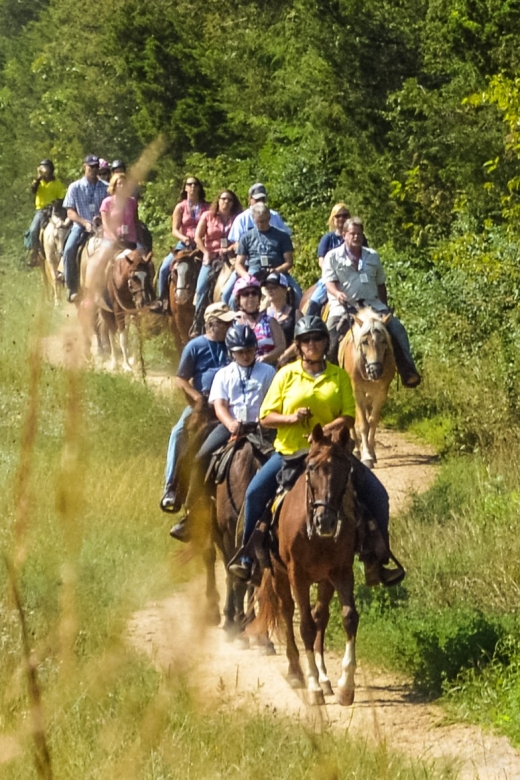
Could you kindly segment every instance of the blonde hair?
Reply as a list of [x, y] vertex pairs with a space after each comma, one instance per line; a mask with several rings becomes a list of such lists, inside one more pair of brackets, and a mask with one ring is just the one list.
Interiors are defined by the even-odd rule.
[[121, 179], [126, 182], [127, 178], [126, 173], [119, 172], [112, 175], [108, 186], [107, 191], [108, 195], [113, 195], [117, 186], [117, 182]]
[[339, 202], [334, 205], [331, 211], [329, 218], [328, 223], [330, 230], [334, 230], [334, 218], [340, 210], [345, 210], [350, 218], [350, 211], [348, 206], [343, 202]]

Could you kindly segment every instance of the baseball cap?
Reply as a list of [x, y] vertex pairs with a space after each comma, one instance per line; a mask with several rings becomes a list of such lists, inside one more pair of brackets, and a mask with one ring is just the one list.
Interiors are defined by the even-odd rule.
[[204, 322], [207, 323], [210, 319], [215, 318], [225, 322], [230, 322], [236, 317], [236, 313], [230, 309], [226, 304], [220, 302], [216, 302], [209, 305], [206, 309], [204, 315]]
[[248, 195], [250, 196], [248, 197], [256, 200], [260, 199], [267, 198], [267, 192], [265, 186], [261, 183], [255, 183], [250, 187]]
[[279, 285], [285, 287], [289, 286], [287, 278], [283, 273], [275, 272], [271, 272], [267, 277], [263, 283], [264, 286], [270, 283]]
[[91, 166], [99, 166], [99, 159], [96, 155], [90, 154], [84, 158], [84, 164]]

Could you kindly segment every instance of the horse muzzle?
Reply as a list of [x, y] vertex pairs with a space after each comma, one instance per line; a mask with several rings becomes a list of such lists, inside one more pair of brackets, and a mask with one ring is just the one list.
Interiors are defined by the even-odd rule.
[[338, 521], [338, 512], [328, 505], [323, 502], [316, 502], [313, 506], [313, 527], [317, 535], [323, 538], [331, 538], [336, 536]]
[[383, 371], [383, 362], [374, 362], [366, 365], [366, 373], [369, 380], [375, 381], [381, 378]]
[[190, 298], [190, 293], [186, 290], [175, 290], [175, 300], [176, 304], [181, 305], [186, 305]]

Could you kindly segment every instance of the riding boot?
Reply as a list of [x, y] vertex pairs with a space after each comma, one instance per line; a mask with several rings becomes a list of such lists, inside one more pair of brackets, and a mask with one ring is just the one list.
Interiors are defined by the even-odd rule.
[[160, 507], [162, 511], [169, 513], [176, 513], [180, 510], [181, 504], [177, 497], [175, 489], [172, 484], [168, 484], [162, 497], [160, 503]]
[[189, 542], [191, 537], [190, 535], [189, 522], [189, 515], [187, 511], [171, 529], [169, 533], [171, 537], [179, 541], [184, 542]]
[[387, 328], [391, 337], [397, 369], [403, 385], [408, 388], [415, 388], [420, 384], [421, 378], [412, 357], [408, 337], [405, 329], [401, 322], [395, 317], [391, 317], [387, 324]]

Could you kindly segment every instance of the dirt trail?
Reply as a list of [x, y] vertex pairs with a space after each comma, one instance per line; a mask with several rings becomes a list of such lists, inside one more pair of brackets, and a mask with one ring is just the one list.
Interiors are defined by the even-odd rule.
[[[440, 707], [422, 702], [415, 697], [407, 679], [361, 663], [356, 674], [356, 700], [351, 708], [340, 707], [331, 696], [324, 707], [308, 706], [304, 692], [291, 690], [285, 679], [286, 663], [284, 648], [277, 645], [277, 656], [263, 656], [258, 648], [245, 649], [236, 643], [228, 643], [222, 630], [218, 628], [207, 629], [201, 624], [203, 581], [200, 577], [165, 600], [153, 603], [134, 615], [128, 627], [129, 642], [140, 652], [146, 653], [158, 669], [181, 668], [188, 673], [204, 707], [235, 707], [245, 704], [276, 716], [296, 718], [317, 729], [332, 728], [375, 741], [386, 740], [392, 749], [398, 748], [405, 755], [441, 766], [445, 761], [454, 762], [461, 780], [520, 780], [520, 754], [511, 747], [506, 738], [495, 737], [475, 727], [456, 724], [444, 725], [444, 713]], [[395, 432], [381, 431], [378, 435], [378, 475], [389, 491], [393, 513], [400, 510], [413, 492], [423, 492], [433, 482], [436, 472], [435, 457], [422, 443], [414, 442]], [[69, 315], [60, 334], [45, 341], [45, 355], [54, 363], [66, 364], [77, 351], [78, 339], [73, 317]], [[158, 374], [149, 377], [148, 382], [160, 392], [171, 392], [172, 379]], [[327, 657], [329, 674], [333, 685], [340, 675], [340, 656], [330, 653]], [[222, 569], [219, 576], [220, 592], [224, 593]]]

